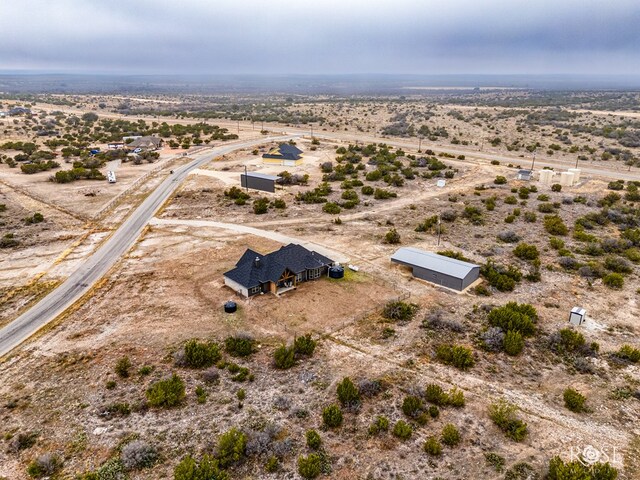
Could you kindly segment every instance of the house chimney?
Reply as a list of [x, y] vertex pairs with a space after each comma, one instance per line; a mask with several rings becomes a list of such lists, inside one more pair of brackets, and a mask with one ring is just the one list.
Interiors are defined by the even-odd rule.
[[259, 257], [256, 257], [254, 261], [254, 266], [256, 267], [260, 267], [261, 262]]

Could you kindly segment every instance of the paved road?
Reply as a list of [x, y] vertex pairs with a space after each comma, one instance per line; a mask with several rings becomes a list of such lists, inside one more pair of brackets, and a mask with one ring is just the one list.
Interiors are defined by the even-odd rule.
[[26, 312], [0, 330], [0, 357], [4, 356], [58, 316], [82, 297], [97, 281], [101, 279], [118, 260], [130, 249], [152, 217], [192, 170], [198, 168], [215, 157], [229, 153], [235, 150], [275, 140], [285, 140], [292, 137], [266, 137], [234, 143], [219, 147], [194, 155], [195, 159], [191, 162], [174, 170], [174, 174], [167, 177], [121, 225], [104, 244], [71, 274], [68, 279]]

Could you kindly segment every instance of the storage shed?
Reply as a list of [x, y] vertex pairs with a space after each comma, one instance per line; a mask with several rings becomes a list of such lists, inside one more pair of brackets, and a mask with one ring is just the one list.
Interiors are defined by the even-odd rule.
[[403, 247], [396, 251], [391, 258], [392, 262], [412, 268], [413, 276], [430, 282], [442, 286], [460, 291], [465, 289], [479, 278], [480, 266], [423, 250], [411, 247]]
[[275, 191], [275, 182], [280, 177], [276, 176], [254, 172], [241, 173], [241, 185], [243, 188], [247, 188], [259, 190], [274, 193]]

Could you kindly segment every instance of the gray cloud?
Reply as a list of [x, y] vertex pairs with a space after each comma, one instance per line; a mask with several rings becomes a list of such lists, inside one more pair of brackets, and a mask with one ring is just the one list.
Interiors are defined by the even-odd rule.
[[451, 73], [603, 73], [640, 74], [640, 4], [635, 0], [602, 1], [598, 0], [483, 0], [420, 1], [416, 0], [316, 0], [312, 2], [288, 0], [183, 0], [179, 2], [166, 0], [0, 0], [0, 70], [39, 70], [68, 72], [161, 73], [415, 73], [428, 74]]

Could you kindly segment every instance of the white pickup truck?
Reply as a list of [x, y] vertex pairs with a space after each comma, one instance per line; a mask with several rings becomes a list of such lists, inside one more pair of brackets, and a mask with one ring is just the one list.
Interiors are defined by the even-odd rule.
[[108, 171], [107, 174], [107, 178], [109, 183], [116, 183], [116, 177], [115, 172], [111, 171]]

